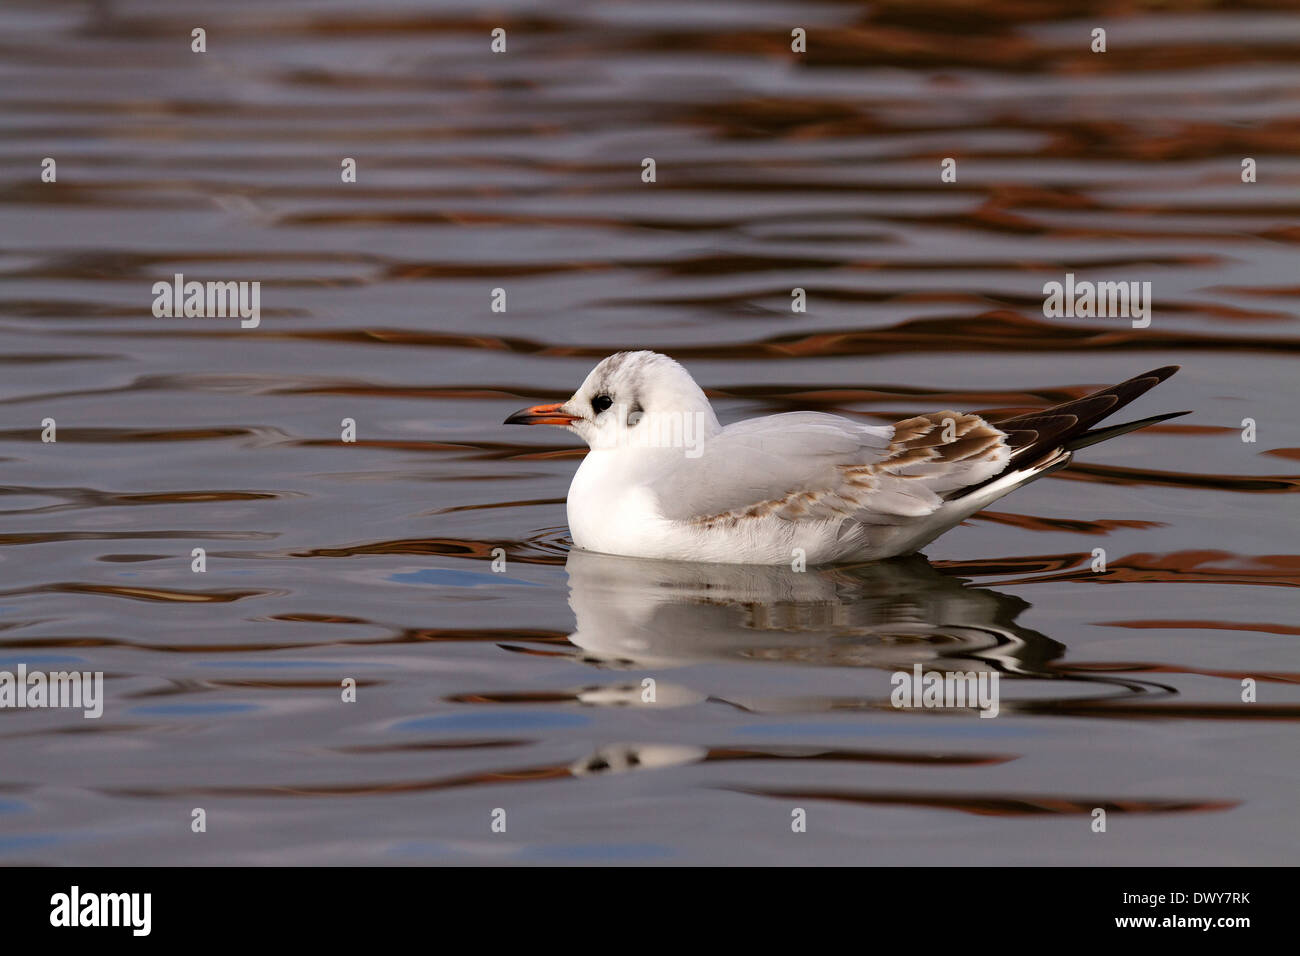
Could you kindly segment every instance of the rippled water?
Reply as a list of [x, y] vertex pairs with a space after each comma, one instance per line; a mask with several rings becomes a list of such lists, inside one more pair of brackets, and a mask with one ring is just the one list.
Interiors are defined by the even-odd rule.
[[[1300, 125], [1300, 20], [1286, 4], [1113, 3], [1101, 18], [1079, 3], [512, 3], [487, 13], [474, 4], [22, 2], [0, 11], [0, 668], [105, 671], [105, 714], [0, 710], [0, 863], [832, 862], [837, 863], [1294, 863], [1299, 783], [1295, 376]], [[708, 390], [722, 419], [811, 407], [881, 422], [939, 408], [1010, 411], [1041, 406], [1173, 361], [1184, 369], [1134, 409], [1196, 414], [1084, 452], [1080, 464], [1020, 491], [910, 560], [827, 571], [691, 567], [569, 553], [563, 499], [581, 452], [565, 432], [499, 425], [519, 405], [566, 397], [600, 356], [642, 346], [674, 354]], [[914, 664], [1001, 674], [1001, 714], [893, 709], [889, 676]], [[1154, 321], [1043, 318], [1042, 286], [1067, 274], [1153, 283]], [[262, 322], [152, 316], [153, 282], [261, 280]], [[488, 51], [494, 26], [507, 28], [507, 54]], [[808, 53], [789, 51], [794, 26], [808, 30]], [[808, 313], [790, 311], [792, 288], [807, 289]], [[207, 53], [190, 52], [193, 27], [207, 29]], [[957, 159], [957, 182], [940, 182], [942, 158]], [[341, 183], [342, 158], [357, 160], [358, 182]], [[791, 833], [792, 808], [807, 810], [807, 833]], [[657, 182], [641, 182], [642, 158], [656, 158]], [[1109, 811], [1107, 833], [1091, 832], [1095, 807]], [[1240, 181], [1244, 157], [1258, 162], [1258, 182]], [[57, 160], [57, 182], [41, 182], [42, 158]], [[193, 548], [207, 549], [207, 572], [191, 572]], [[492, 289], [507, 290], [508, 312], [491, 311]], [[340, 442], [342, 419], [356, 420], [357, 442]], [[1088, 49], [1099, 25], [1109, 52]]]

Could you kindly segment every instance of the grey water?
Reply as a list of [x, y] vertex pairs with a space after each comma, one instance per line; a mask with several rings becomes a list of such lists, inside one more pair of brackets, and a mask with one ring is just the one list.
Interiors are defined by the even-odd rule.
[[[13, 0], [0, 20], [0, 669], [104, 672], [104, 716], [66, 709], [0, 709], [0, 864], [208, 864], [1292, 864], [1300, 841], [1296, 382], [1300, 156], [1300, 21], [1284, 3], [1119, 5], [1100, 17], [1006, 3], [611, 3], [223, 2]], [[565, 431], [501, 425], [521, 405], [565, 399], [599, 358], [623, 348], [657, 348], [684, 362], [726, 420], [812, 407], [879, 423], [944, 408], [1009, 414], [1062, 401], [1165, 363], [1183, 368], [1132, 410], [1194, 414], [1084, 451], [1075, 466], [1026, 487], [904, 561], [809, 571], [677, 565], [571, 551], [563, 499], [583, 451]], [[1152, 282], [1152, 322], [1043, 315], [1043, 285], [1066, 277]], [[999, 675], [1000, 713], [893, 707], [893, 675], [915, 667]], [[153, 315], [153, 283], [186, 280], [261, 282], [261, 321]], [[1108, 52], [1090, 51], [1093, 27], [1107, 28]], [[507, 53], [490, 52], [495, 26], [507, 29]], [[807, 53], [790, 51], [794, 27], [808, 31]]]

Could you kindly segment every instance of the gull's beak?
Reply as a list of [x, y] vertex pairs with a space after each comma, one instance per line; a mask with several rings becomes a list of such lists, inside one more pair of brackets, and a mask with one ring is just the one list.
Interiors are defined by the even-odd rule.
[[568, 425], [580, 417], [561, 411], [563, 403], [554, 403], [538, 405], [526, 408], [512, 414], [504, 420], [504, 424], [514, 424], [535, 425], [539, 424], [558, 425]]

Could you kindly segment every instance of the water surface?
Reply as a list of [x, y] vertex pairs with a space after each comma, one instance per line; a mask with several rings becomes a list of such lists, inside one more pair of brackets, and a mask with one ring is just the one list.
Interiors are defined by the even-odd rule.
[[[1112, 4], [1102, 18], [1075, 4], [641, 3], [287, 3], [19, 2], [0, 14], [0, 668], [103, 670], [108, 701], [99, 721], [64, 711], [0, 711], [0, 862], [11, 864], [419, 864], [434, 863], [1293, 864], [1299, 787], [1295, 377], [1300, 109], [1300, 21], [1286, 4]], [[659, 348], [686, 363], [725, 420], [812, 407], [878, 423], [942, 408], [1009, 413], [1064, 400], [1164, 363], [1184, 367], [1136, 408], [1195, 414], [1097, 448], [933, 543], [923, 558], [835, 570], [702, 568], [571, 553], [562, 500], [582, 452], [566, 432], [499, 425], [518, 406], [566, 398], [598, 358], [622, 348]], [[916, 665], [1000, 675], [1000, 714], [892, 708], [890, 675]], [[1070, 272], [1091, 280], [1152, 282], [1154, 322], [1044, 318], [1042, 286]], [[154, 318], [152, 283], [185, 278], [262, 282], [260, 327], [220, 318]], [[508, 29], [507, 54], [489, 52], [494, 26]], [[794, 26], [809, 31], [807, 54], [789, 51]], [[1108, 30], [1108, 53], [1088, 49], [1096, 26]], [[190, 52], [193, 27], [207, 29], [207, 53]], [[40, 182], [42, 158], [57, 160], [57, 183]], [[958, 160], [957, 182], [939, 181], [944, 157]], [[357, 160], [358, 182], [340, 182], [343, 158]], [[790, 311], [793, 288], [807, 290], [808, 312]], [[807, 833], [791, 832], [792, 809], [807, 811]]]

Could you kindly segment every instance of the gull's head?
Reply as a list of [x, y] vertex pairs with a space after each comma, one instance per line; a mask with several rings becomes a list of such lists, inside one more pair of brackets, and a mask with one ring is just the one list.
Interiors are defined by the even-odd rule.
[[597, 364], [574, 395], [566, 402], [528, 407], [506, 418], [505, 424], [560, 424], [582, 437], [593, 450], [627, 447], [686, 447], [689, 453], [694, 444], [717, 431], [720, 427], [705, 394], [682, 366], [667, 356], [649, 351], [615, 353]]

